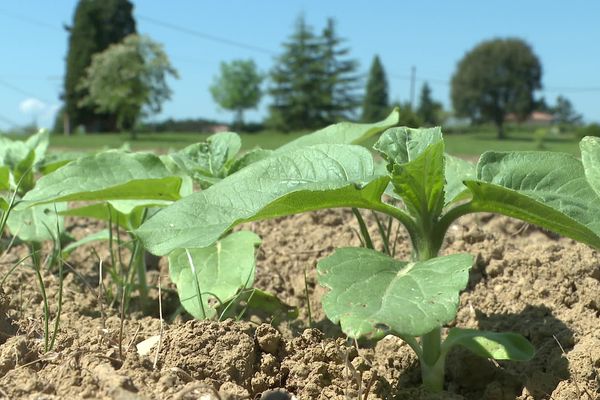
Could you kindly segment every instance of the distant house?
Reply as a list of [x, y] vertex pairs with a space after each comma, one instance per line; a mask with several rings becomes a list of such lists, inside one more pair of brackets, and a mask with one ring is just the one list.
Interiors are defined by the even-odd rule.
[[552, 114], [546, 112], [538, 111], [534, 111], [528, 116], [523, 120], [519, 120], [515, 114], [511, 113], [506, 116], [505, 122], [510, 123], [517, 123], [532, 126], [546, 126], [554, 124], [556, 121], [556, 117]]
[[222, 124], [218, 124], [216, 125], [211, 125], [207, 127], [207, 129], [210, 133], [214, 133], [225, 132], [229, 131], [230, 127], [227, 125]]

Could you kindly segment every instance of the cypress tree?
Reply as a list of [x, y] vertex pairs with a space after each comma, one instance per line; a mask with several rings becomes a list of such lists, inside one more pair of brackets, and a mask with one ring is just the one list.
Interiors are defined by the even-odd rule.
[[431, 89], [427, 83], [425, 82], [422, 87], [420, 98], [419, 105], [417, 109], [417, 115], [425, 124], [430, 125], [436, 125], [438, 122], [438, 114], [442, 107], [441, 103], [434, 101], [431, 96]]
[[69, 40], [63, 98], [66, 112], [70, 121], [70, 126], [75, 127], [82, 125], [89, 131], [114, 131], [116, 127], [116, 116], [108, 113], [100, 114], [96, 112], [89, 106], [80, 106], [79, 104], [86, 94], [79, 91], [77, 87], [87, 68], [91, 64], [92, 56], [106, 49], [109, 45], [119, 42], [128, 35], [136, 32], [136, 25], [132, 14], [133, 6], [128, 0], [80, 0], [76, 7], [72, 26], [66, 28], [69, 32]]
[[378, 56], [376, 55], [372, 62], [366, 87], [366, 91], [363, 102], [362, 120], [366, 122], [371, 122], [380, 120], [386, 117], [389, 112], [390, 106], [389, 107], [388, 86], [386, 75], [384, 69]]

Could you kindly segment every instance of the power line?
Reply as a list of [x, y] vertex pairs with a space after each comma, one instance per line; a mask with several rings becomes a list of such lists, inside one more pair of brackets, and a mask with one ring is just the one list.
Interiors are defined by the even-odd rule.
[[14, 121], [0, 114], [0, 121], [5, 123], [6, 125], [11, 126], [17, 126], [18, 124]]
[[269, 49], [224, 38], [201, 32], [188, 28], [162, 21], [157, 20], [153, 18], [137, 14], [137, 15], [140, 20], [144, 20], [153, 24], [167, 28], [176, 31], [187, 34], [218, 43], [224, 44], [235, 47], [258, 52], [274, 56], [274, 55], [278, 54], [270, 49]]
[[51, 103], [47, 101], [39, 97], [39, 96], [19, 87], [5, 81], [1, 80], [0, 81], [0, 86], [2, 86], [22, 95], [29, 97], [33, 97], [38, 99], [47, 103]]
[[0, 15], [3, 15], [7, 17], [20, 20], [29, 24], [48, 29], [64, 31], [63, 29], [55, 25], [50, 24], [46, 22], [38, 20], [19, 14], [12, 13], [7, 11], [3, 9], [0, 9]]

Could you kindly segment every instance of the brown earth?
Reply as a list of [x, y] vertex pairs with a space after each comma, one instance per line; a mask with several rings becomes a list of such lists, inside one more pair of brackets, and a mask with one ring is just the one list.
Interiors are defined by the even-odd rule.
[[[164, 259], [148, 276], [154, 285], [161, 281], [163, 312], [167, 321], [159, 345], [140, 357], [135, 345], [161, 332], [157, 301], [143, 313], [134, 302], [122, 325], [118, 307], [107, 304], [109, 295], [99, 290], [99, 266], [102, 259], [104, 284], [109, 285], [110, 256], [106, 245], [90, 244], [72, 253], [65, 275], [62, 314], [55, 349], [45, 354], [42, 299], [31, 264], [24, 263], [9, 274], [0, 292], [0, 398], [51, 399], [99, 398], [104, 399], [285, 399], [294, 396], [298, 399], [438, 399], [537, 400], [600, 399], [600, 254], [585, 246], [506, 218], [489, 215], [465, 216], [450, 228], [444, 253], [469, 252], [477, 256], [467, 289], [461, 295], [461, 304], [455, 325], [497, 331], [514, 331], [523, 334], [536, 346], [537, 354], [531, 362], [495, 362], [475, 357], [459, 349], [452, 350], [447, 362], [446, 392], [431, 396], [419, 389], [419, 371], [415, 355], [400, 339], [389, 336], [375, 344], [367, 342], [354, 343], [345, 339], [338, 328], [326, 320], [319, 301], [325, 291], [316, 284], [315, 261], [329, 254], [335, 247], [360, 245], [354, 220], [349, 209], [306, 214], [267, 222], [246, 224], [264, 239], [258, 254], [256, 286], [274, 293], [288, 303], [299, 307], [300, 318], [274, 326], [256, 323], [256, 317], [244, 322], [193, 321], [176, 313], [177, 299], [168, 280]], [[59, 281], [57, 272], [44, 269], [43, 276], [50, 301], [50, 315], [55, 316]], [[28, 250], [17, 245], [0, 258], [0, 280]], [[79, 219], [68, 223], [70, 234], [78, 239], [100, 228], [99, 224]], [[397, 258], [407, 258], [410, 250], [404, 232], [399, 232]], [[366, 220], [375, 228], [372, 217]]]

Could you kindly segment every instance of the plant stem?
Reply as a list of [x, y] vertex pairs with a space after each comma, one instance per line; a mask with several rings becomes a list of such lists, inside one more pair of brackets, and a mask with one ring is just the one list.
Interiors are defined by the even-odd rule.
[[38, 243], [32, 242], [30, 246], [30, 250], [32, 257], [32, 261], [34, 270], [40, 289], [42, 297], [43, 302], [44, 322], [44, 351], [48, 353], [49, 347], [49, 307], [47, 295], [45, 288], [45, 284], [43, 278], [41, 274], [41, 269], [40, 260], [38, 254], [40, 246]]
[[138, 286], [141, 300], [142, 304], [146, 303], [148, 296], [148, 288], [146, 280], [146, 268], [143, 247], [139, 239], [135, 239], [134, 248], [133, 262], [134, 262], [138, 277]]

